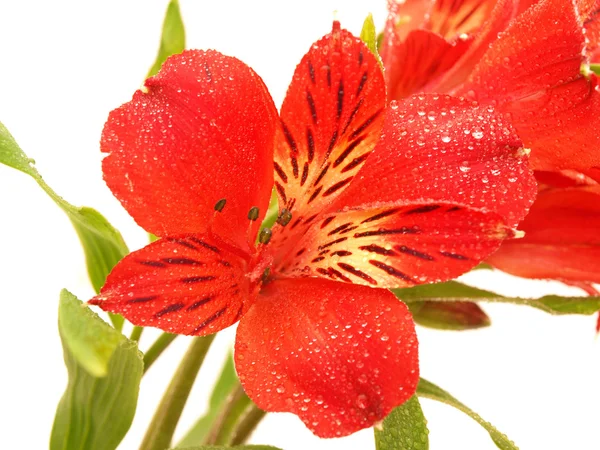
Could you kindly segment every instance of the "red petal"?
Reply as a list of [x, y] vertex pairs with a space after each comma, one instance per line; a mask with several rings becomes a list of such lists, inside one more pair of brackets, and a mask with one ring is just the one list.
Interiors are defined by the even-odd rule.
[[506, 272], [526, 278], [548, 278], [569, 281], [600, 282], [600, 206], [600, 185], [560, 189], [549, 189], [541, 192], [528, 215], [521, 225], [526, 234], [523, 239], [505, 242], [497, 253], [487, 260], [494, 266]]
[[389, 15], [387, 20], [382, 50], [385, 49], [388, 37], [392, 35], [397, 36], [398, 39], [403, 39], [414, 29], [421, 26], [425, 22], [428, 13], [433, 6], [435, 0], [388, 0], [387, 2]]
[[407, 307], [388, 291], [308, 278], [299, 280], [283, 280], [270, 283], [261, 293], [258, 300], [241, 321], [237, 331], [235, 354], [235, 363], [242, 385], [252, 400], [262, 409], [273, 412], [291, 412], [298, 415], [311, 431], [322, 438], [343, 436], [371, 426], [380, 421], [395, 407], [403, 403], [414, 394], [419, 377], [417, 341], [413, 322]]
[[388, 43], [381, 54], [386, 70], [386, 81], [388, 88], [388, 99], [401, 99], [420, 91], [427, 85], [446, 72], [463, 56], [471, 44], [473, 39], [458, 39], [454, 42], [449, 42], [437, 34], [426, 30], [414, 30], [403, 40], [395, 39], [395, 45]]
[[397, 202], [418, 203], [424, 199], [465, 205], [473, 208], [493, 211], [506, 218], [507, 223], [512, 226], [519, 222], [525, 215], [537, 192], [535, 181], [531, 172], [528, 168], [526, 155], [522, 151], [521, 143], [509, 123], [489, 108], [477, 107], [466, 101], [446, 96], [421, 95], [393, 105], [387, 115], [382, 137], [377, 147], [350, 186], [334, 206], [341, 208], [370, 209], [380, 204]]
[[217, 239], [204, 235], [190, 235], [161, 239], [125, 257], [111, 272], [100, 294], [88, 303], [98, 305], [104, 310], [121, 314], [135, 325], [156, 327], [171, 333], [191, 335], [205, 335], [214, 333], [236, 322], [250, 305], [256, 293], [254, 287], [246, 276], [247, 259], [244, 254], [234, 254], [226, 244]]
[[490, 16], [498, 0], [454, 0], [450, 1], [436, 0], [428, 15], [425, 27], [435, 33], [447, 38], [452, 38], [461, 34], [469, 34], [474, 32], [479, 29], [482, 25]]
[[[248, 212], [252, 206], [260, 207], [261, 218], [267, 210], [272, 184], [272, 147], [277, 119], [277, 112], [266, 88], [255, 72], [240, 61], [213, 51], [208, 52], [193, 50], [171, 57], [166, 61], [158, 75], [146, 81], [147, 93], [137, 90], [132, 100], [111, 113], [102, 134], [102, 151], [110, 154], [103, 161], [104, 177], [111, 190], [141, 226], [159, 236], [187, 233], [205, 233], [209, 227], [241, 248], [253, 243], [260, 221], [256, 221], [248, 235]], [[221, 199], [227, 199], [225, 209], [213, 219], [215, 204]]]
[[444, 74], [437, 80], [427, 87], [428, 92], [447, 92], [467, 80], [474, 68], [488, 49], [490, 45], [497, 39], [500, 32], [504, 31], [510, 22], [515, 16], [518, 0], [495, 0], [481, 3], [484, 10], [488, 10], [492, 6], [494, 7], [489, 14], [479, 18], [480, 26], [473, 33], [474, 36], [473, 41], [458, 61]]
[[291, 84], [281, 110], [282, 125], [276, 137], [275, 164], [275, 185], [279, 194], [280, 204], [299, 216], [317, 213], [333, 201], [351, 180], [368, 154], [374, 147], [379, 137], [384, 118], [385, 98], [385, 86], [381, 70], [374, 56], [362, 42], [347, 31], [339, 29], [339, 23], [335, 22], [332, 32], [314, 44], [297, 67]]
[[514, 235], [497, 214], [481, 212], [456, 205], [431, 202], [423, 202], [411, 204], [395, 204], [362, 211], [342, 212], [325, 216], [317, 222], [289, 253], [278, 272], [288, 276], [318, 276], [330, 278], [334, 280], [387, 288], [408, 287], [418, 284], [445, 281], [465, 273], [497, 249], [503, 240]]
[[556, 172], [540, 171], [535, 171], [535, 176], [539, 184], [541, 189], [549, 187], [560, 187], [558, 188], [572, 187], [586, 185], [596, 185], [599, 183], [592, 177], [595, 175], [600, 177], [600, 170], [596, 169], [592, 169], [583, 173], [571, 170], [565, 170]]
[[600, 96], [595, 75], [591, 75], [589, 79], [580, 74], [580, 68], [583, 61], [584, 36], [576, 9], [571, 1], [545, 1], [533, 6], [518, 17], [507, 30], [489, 49], [460, 93], [483, 101], [497, 104], [500, 110], [510, 114], [512, 122], [526, 146], [532, 149], [531, 165], [538, 170], [554, 170], [564, 168], [582, 169], [600, 164], [600, 152], [580, 150], [586, 148], [595, 149], [600, 147]]
[[579, 12], [585, 29], [586, 43], [586, 54], [590, 57], [592, 62], [598, 62], [600, 55], [600, 0], [579, 0], [577, 3], [579, 8]]

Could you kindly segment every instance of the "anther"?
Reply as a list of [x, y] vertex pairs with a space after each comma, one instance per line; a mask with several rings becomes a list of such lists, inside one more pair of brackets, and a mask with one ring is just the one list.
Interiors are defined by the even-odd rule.
[[264, 244], [268, 244], [272, 236], [272, 230], [269, 228], [263, 228], [260, 233], [259, 236], [259, 243]]
[[256, 221], [258, 219], [259, 215], [259, 208], [257, 207], [253, 207], [249, 210], [248, 215], [248, 219], [252, 221]]
[[284, 227], [291, 221], [292, 217], [292, 213], [287, 209], [282, 209], [280, 214], [278, 218], [277, 219], [277, 223]]
[[226, 204], [226, 199], [224, 198], [222, 199], [221, 199], [216, 203], [214, 208], [216, 212], [221, 212], [224, 208]]

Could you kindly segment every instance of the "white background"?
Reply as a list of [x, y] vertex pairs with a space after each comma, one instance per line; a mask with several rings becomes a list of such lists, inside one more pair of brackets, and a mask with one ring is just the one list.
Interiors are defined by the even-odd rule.
[[[144, 245], [146, 236], [113, 198], [101, 179], [98, 139], [108, 112], [130, 98], [154, 60], [167, 0], [41, 1], [1, 1], [0, 6], [0, 117], [54, 189], [72, 203], [98, 208], [124, 235], [132, 250]], [[524, 450], [600, 449], [599, 423], [600, 387], [600, 348], [594, 337], [594, 317], [555, 317], [524, 307], [493, 305], [486, 307], [494, 325], [486, 330], [460, 333], [419, 329], [422, 375], [445, 388], [512, 438]], [[28, 176], [0, 166], [0, 299], [2, 324], [0, 328], [0, 411], [2, 448], [46, 449], [55, 409], [65, 387], [66, 375], [56, 326], [58, 293], [64, 286], [84, 300], [92, 296], [79, 243], [66, 217]], [[373, 12], [380, 29], [385, 17], [385, 1], [205, 1], [181, 0], [190, 48], [214, 48], [244, 60], [263, 77], [278, 105], [281, 101], [296, 64], [313, 41], [329, 31], [334, 16], [357, 35], [367, 12]], [[374, 449], [371, 430], [341, 440], [318, 440], [291, 414], [268, 415], [255, 434], [252, 442], [279, 446], [285, 450]], [[496, 448], [484, 431], [469, 418], [450, 408], [426, 400], [422, 402], [430, 426], [431, 450], [483, 450]], [[188, 340], [179, 337], [172, 350], [157, 363], [143, 380], [137, 416], [120, 449], [135, 449]], [[182, 418], [178, 436], [204, 411], [207, 392], [234, 332], [230, 329], [215, 343]], [[557, 284], [525, 282], [506, 276], [485, 274], [476, 280], [480, 286], [500, 288], [507, 293], [533, 296], [551, 292], [576, 293]], [[156, 334], [148, 332], [141, 338], [143, 350]]]

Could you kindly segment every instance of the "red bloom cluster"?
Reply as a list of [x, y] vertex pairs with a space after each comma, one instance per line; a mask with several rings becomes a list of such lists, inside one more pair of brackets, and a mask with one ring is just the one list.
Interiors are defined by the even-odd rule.
[[[532, 150], [530, 162], [540, 186], [539, 196], [521, 227], [526, 234], [524, 239], [508, 241], [487, 261], [502, 270], [523, 277], [557, 279], [585, 287], [591, 282], [600, 282], [600, 185], [600, 96], [597, 76], [588, 69], [589, 63], [599, 56], [600, 0], [541, 0], [436, 1], [408, 0], [404, 3], [390, 1], [390, 13], [382, 50], [390, 99], [396, 99], [414, 92], [445, 92], [475, 100], [507, 115], [525, 146]], [[418, 19], [412, 29], [403, 23], [406, 14]], [[432, 41], [440, 53], [431, 52]], [[407, 67], [418, 67], [419, 71], [402, 70]]]
[[[598, 104], [595, 75], [580, 74], [584, 38], [578, 9], [568, 1], [544, 1], [514, 18], [517, 1], [508, 0], [451, 2], [408, 0], [401, 5], [393, 2], [382, 49], [385, 79], [375, 57], [361, 41], [335, 23], [332, 32], [314, 44], [299, 64], [279, 114], [261, 78], [242, 62], [214, 51], [188, 51], [167, 60], [159, 74], [147, 80], [131, 101], [111, 113], [102, 135], [103, 169], [107, 185], [139, 224], [162, 239], [126, 257], [112, 271], [100, 295], [89, 302], [122, 314], [133, 323], [188, 335], [208, 335], [239, 321], [234, 359], [241, 383], [258, 406], [266, 410], [295, 412], [315, 434], [325, 437], [343, 436], [376, 423], [414, 394], [418, 378], [418, 351], [414, 325], [406, 306], [386, 289], [454, 279], [494, 253], [529, 211], [537, 190], [524, 145], [532, 150], [532, 165], [536, 170], [587, 169], [598, 164], [598, 153], [580, 152], [586, 145], [596, 148], [600, 138], [595, 128]], [[524, 225], [537, 230], [544, 221], [535, 217], [556, 214], [556, 206], [573, 199], [544, 190]], [[281, 210], [275, 227], [258, 232], [274, 186]], [[586, 197], [576, 204], [589, 206], [596, 188], [573, 186]], [[448, 92], [464, 98], [428, 92]]]

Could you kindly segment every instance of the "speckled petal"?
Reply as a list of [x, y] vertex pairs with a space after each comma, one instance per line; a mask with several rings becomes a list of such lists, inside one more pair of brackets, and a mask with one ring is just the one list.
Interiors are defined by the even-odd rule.
[[312, 278], [274, 281], [265, 287], [254, 305], [242, 319], [237, 331], [235, 351], [235, 363], [242, 385], [251, 399], [262, 409], [272, 412], [291, 412], [299, 416], [311, 431], [321, 437], [338, 437], [350, 434], [379, 422], [395, 407], [409, 399], [415, 391], [419, 376], [417, 339], [412, 318], [406, 306], [388, 291]]
[[[108, 154], [103, 161], [104, 177], [109, 187], [140, 226], [159, 236], [187, 233], [203, 233], [210, 229], [243, 250], [252, 245], [261, 220], [250, 225], [246, 215], [251, 207], [258, 206], [261, 218], [266, 212], [273, 182], [272, 167], [272, 149], [277, 119], [277, 112], [268, 91], [259, 76], [241, 61], [214, 51], [191, 50], [169, 58], [156, 76], [146, 80], [144, 89], [137, 91], [130, 102], [111, 112], [102, 134], [101, 149]], [[227, 204], [221, 213], [213, 218], [215, 203], [224, 198]]]

